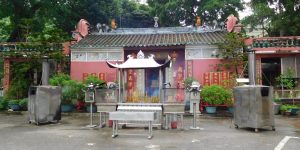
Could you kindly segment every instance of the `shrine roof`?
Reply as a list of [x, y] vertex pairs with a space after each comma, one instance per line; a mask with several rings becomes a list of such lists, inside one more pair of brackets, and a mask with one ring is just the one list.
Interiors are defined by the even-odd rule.
[[192, 27], [174, 27], [172, 28], [133, 28], [123, 29], [121, 28], [110, 32], [102, 33], [94, 33], [88, 35], [77, 43], [72, 46], [72, 48], [98, 48], [121, 47], [130, 47], [163, 46], [190, 45], [207, 44], [213, 44], [224, 41], [224, 36], [227, 32], [223, 30], [219, 29], [199, 29]]
[[170, 65], [170, 59], [169, 57], [168, 61], [163, 64], [158, 64], [154, 59], [155, 56], [153, 55], [151, 55], [146, 58], [145, 57], [143, 52], [141, 51], [139, 51], [138, 55], [137, 53], [137, 58], [132, 57], [134, 56], [128, 55], [128, 59], [123, 63], [119, 64], [114, 64], [110, 62], [106, 61], [108, 66], [111, 68], [129, 69], [140, 69], [153, 68], [166, 67]]

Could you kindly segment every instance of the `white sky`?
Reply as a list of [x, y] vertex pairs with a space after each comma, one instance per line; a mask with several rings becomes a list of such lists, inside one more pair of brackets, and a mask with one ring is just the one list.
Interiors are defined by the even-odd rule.
[[[243, 11], [239, 11], [239, 15], [240, 19], [241, 19], [252, 14], [252, 11], [250, 7], [246, 6], [245, 5], [245, 9]], [[247, 3], [251, 1], [252, 0], [242, 0], [242, 2], [246, 2]]]

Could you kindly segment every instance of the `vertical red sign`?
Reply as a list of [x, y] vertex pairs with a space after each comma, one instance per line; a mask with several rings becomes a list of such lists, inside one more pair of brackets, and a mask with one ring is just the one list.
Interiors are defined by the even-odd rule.
[[3, 86], [4, 90], [4, 93], [6, 93], [9, 87], [10, 81], [10, 61], [7, 59], [5, 59], [4, 62], [4, 82]]
[[193, 65], [191, 60], [188, 60], [187, 63], [187, 77], [192, 77], [193, 75], [193, 71], [192, 73], [193, 69]]

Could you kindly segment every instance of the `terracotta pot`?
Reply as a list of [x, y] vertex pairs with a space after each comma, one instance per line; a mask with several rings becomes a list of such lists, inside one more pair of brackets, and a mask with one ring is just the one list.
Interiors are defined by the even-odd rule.
[[113, 125], [113, 121], [111, 120], [110, 120], [108, 122], [110, 129]]
[[171, 128], [173, 129], [177, 129], [177, 121], [171, 121]]

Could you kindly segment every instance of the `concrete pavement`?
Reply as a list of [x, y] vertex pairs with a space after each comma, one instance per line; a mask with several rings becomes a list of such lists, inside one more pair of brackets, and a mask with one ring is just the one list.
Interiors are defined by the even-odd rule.
[[[185, 117], [185, 130], [153, 130], [154, 137], [150, 140], [147, 139], [147, 131], [143, 128], [129, 128], [120, 130], [120, 135], [116, 138], [111, 138], [112, 129], [107, 127], [103, 128], [98, 128], [92, 129], [84, 127], [89, 124], [89, 117], [85, 115], [63, 115], [61, 121], [57, 124], [47, 124], [38, 126], [27, 123], [26, 114], [10, 114], [0, 113], [0, 150], [89, 150], [105, 150], [109, 149], [118, 150], [131, 150], [135, 149], [142, 150], [227, 150], [278, 150], [296, 150], [300, 149], [300, 117], [289, 117], [276, 116], [276, 131], [266, 130], [256, 133], [251, 129], [234, 129], [231, 118], [202, 116], [198, 116], [197, 125], [204, 130], [188, 130], [192, 123], [192, 116]], [[95, 123], [99, 124], [98, 117], [94, 117]], [[123, 135], [125, 134], [145, 134], [143, 135]]]

